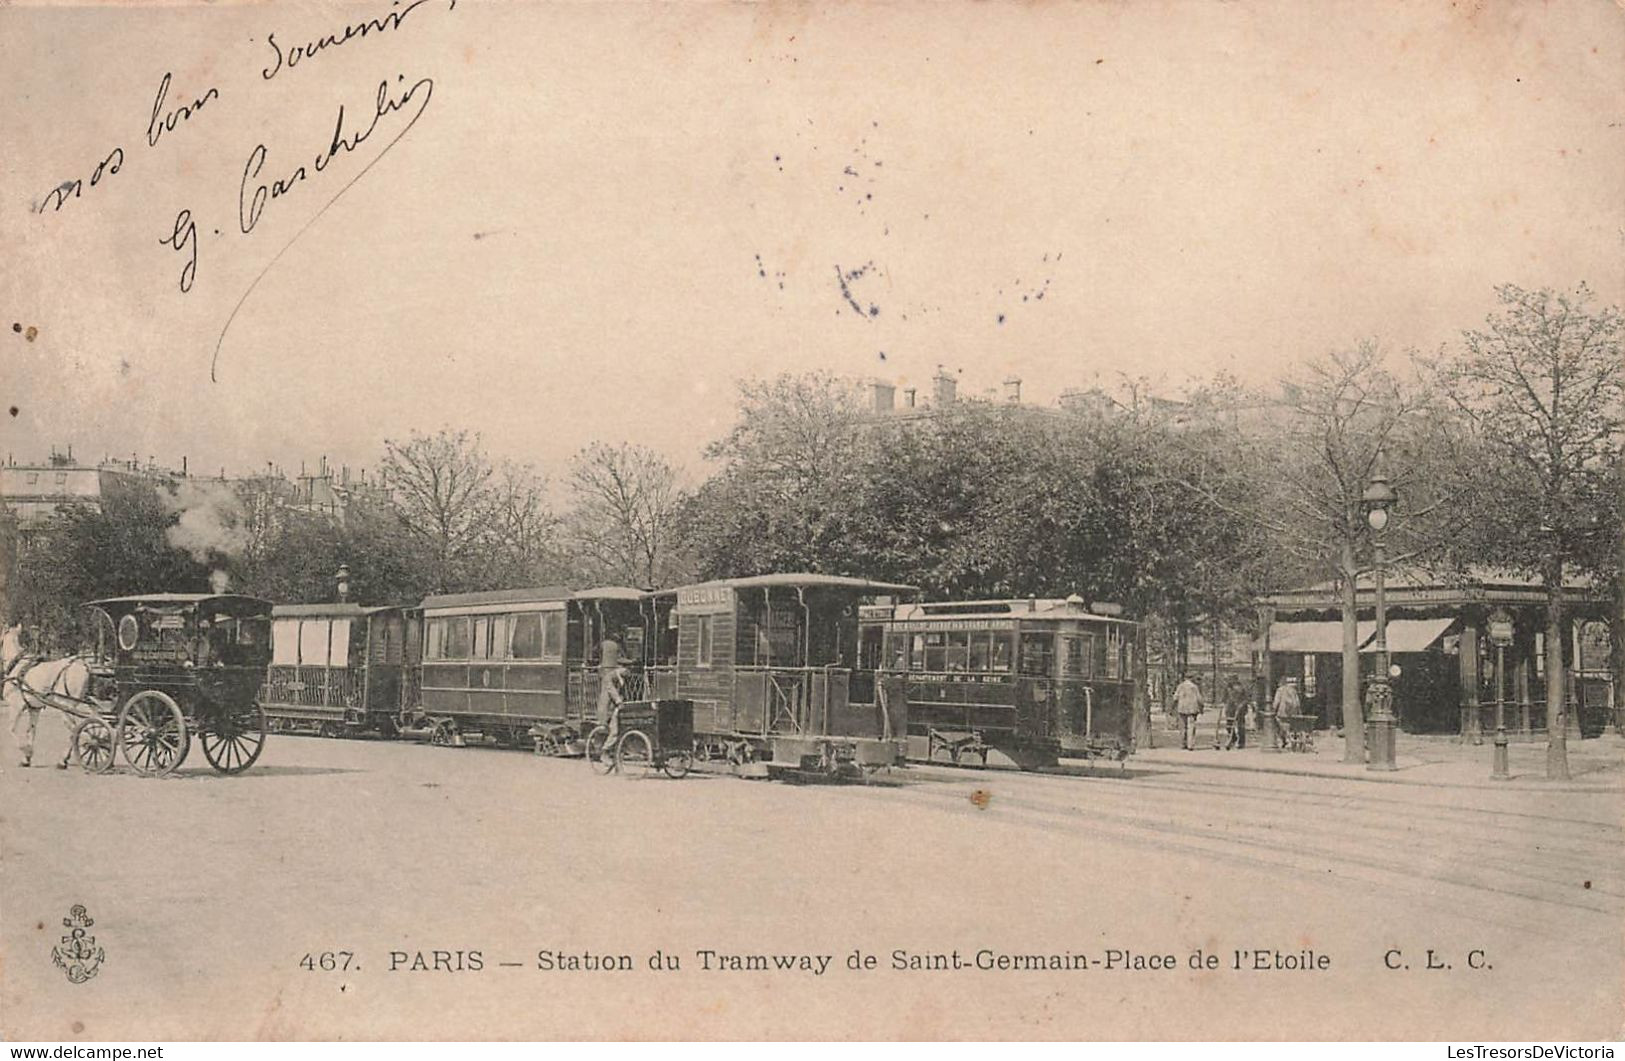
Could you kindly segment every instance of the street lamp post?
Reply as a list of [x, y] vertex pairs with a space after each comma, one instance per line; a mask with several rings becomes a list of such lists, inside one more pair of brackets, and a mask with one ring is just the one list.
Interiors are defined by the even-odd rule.
[[1504, 655], [1506, 646], [1513, 642], [1514, 626], [1511, 614], [1503, 608], [1498, 608], [1489, 617], [1489, 636], [1496, 649], [1496, 725], [1492, 779], [1509, 781], [1508, 742], [1505, 724], [1505, 698]]
[[1396, 494], [1380, 471], [1374, 471], [1362, 498], [1371, 530], [1375, 589], [1376, 669], [1365, 695], [1368, 726], [1368, 770], [1395, 771], [1395, 716], [1393, 711], [1386, 623], [1384, 553], [1384, 534], [1389, 518], [1389, 511], [1398, 499]]

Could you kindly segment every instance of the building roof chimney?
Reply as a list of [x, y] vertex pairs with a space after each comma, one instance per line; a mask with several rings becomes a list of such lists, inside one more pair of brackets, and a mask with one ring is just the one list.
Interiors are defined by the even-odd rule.
[[1021, 381], [1019, 377], [1012, 376], [1004, 379], [1005, 399], [1012, 404], [1018, 404], [1021, 399]]
[[944, 406], [952, 404], [956, 401], [957, 393], [957, 380], [939, 364], [937, 373], [933, 380], [933, 400], [939, 406]]
[[892, 412], [894, 408], [895, 387], [891, 384], [880, 380], [870, 382], [870, 390], [872, 402], [872, 411], [877, 414], [886, 414]]

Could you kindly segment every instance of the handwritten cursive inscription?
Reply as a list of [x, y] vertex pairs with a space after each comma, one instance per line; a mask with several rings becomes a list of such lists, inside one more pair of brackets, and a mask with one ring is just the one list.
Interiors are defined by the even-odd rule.
[[171, 235], [159, 241], [160, 245], [173, 247], [176, 251], [184, 253], [190, 252], [189, 259], [182, 269], [180, 277], [180, 290], [184, 293], [190, 292], [195, 275], [198, 259], [198, 250], [196, 232], [196, 226], [188, 209], [182, 209], [177, 215]]
[[170, 85], [172, 74], [167, 71], [161, 80], [153, 106], [146, 135], [149, 147], [155, 147], [165, 131], [173, 132], [178, 122], [183, 122], [189, 119], [195, 111], [200, 111], [208, 101], [219, 98], [218, 88], [212, 87], [189, 105], [182, 105], [167, 113], [162, 110]]
[[[42, 215], [48, 205], [53, 206], [54, 211], [59, 211], [69, 197], [78, 198], [82, 195], [83, 183], [82, 179], [70, 179], [63, 182], [48, 192], [38, 206], [36, 212]], [[116, 175], [122, 166], [124, 159], [124, 150], [120, 147], [115, 147], [96, 167], [89, 180], [90, 186], [94, 187], [99, 184], [104, 175], [109, 176]]]
[[[303, 60], [314, 58], [324, 50], [338, 47], [373, 33], [380, 33], [400, 28], [410, 13], [430, 0], [414, 0], [403, 7], [399, 6], [400, 0], [392, 0], [397, 9], [381, 17], [376, 17], [345, 26], [342, 32], [330, 33], [309, 42], [293, 45], [285, 52], [273, 33], [267, 34], [266, 43], [275, 53], [273, 65], [262, 68], [261, 75], [264, 80], [272, 80], [285, 66], [290, 70]], [[456, 0], [450, 0], [448, 11], [456, 9]]]

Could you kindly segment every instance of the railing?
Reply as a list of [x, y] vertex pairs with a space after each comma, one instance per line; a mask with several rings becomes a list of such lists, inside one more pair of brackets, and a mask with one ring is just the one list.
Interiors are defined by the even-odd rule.
[[317, 708], [335, 708], [358, 707], [361, 702], [365, 671], [360, 668], [332, 668], [312, 666], [284, 666], [272, 666], [260, 690], [262, 704]]

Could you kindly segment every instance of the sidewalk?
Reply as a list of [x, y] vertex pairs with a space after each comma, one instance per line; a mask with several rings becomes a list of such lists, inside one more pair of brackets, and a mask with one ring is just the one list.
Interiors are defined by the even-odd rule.
[[1487, 735], [1481, 745], [1461, 742], [1454, 735], [1397, 735], [1397, 769], [1391, 772], [1369, 771], [1364, 764], [1345, 764], [1343, 739], [1335, 732], [1317, 732], [1315, 749], [1310, 752], [1270, 751], [1251, 742], [1244, 750], [1215, 750], [1210, 743], [1188, 752], [1178, 746], [1178, 735], [1160, 730], [1155, 734], [1156, 748], [1139, 748], [1129, 761], [1129, 766], [1161, 765], [1444, 787], [1481, 788], [1554, 792], [1617, 792], [1625, 790], [1625, 739], [1614, 733], [1584, 741], [1571, 737], [1567, 743], [1571, 780], [1564, 782], [1546, 780], [1546, 741], [1516, 741], [1509, 743], [1509, 781], [1492, 781], [1494, 744]]

